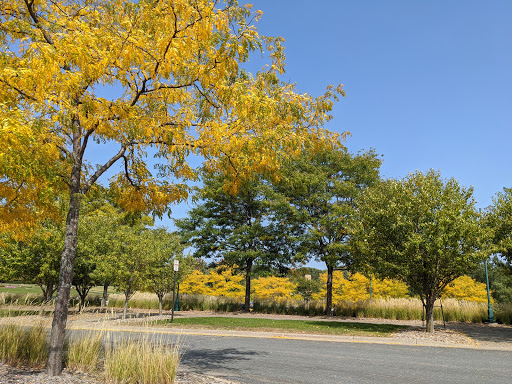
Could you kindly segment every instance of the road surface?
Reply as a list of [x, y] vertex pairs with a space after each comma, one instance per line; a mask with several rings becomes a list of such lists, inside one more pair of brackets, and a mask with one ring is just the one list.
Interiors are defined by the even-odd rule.
[[181, 364], [181, 368], [197, 373], [221, 377], [249, 384], [270, 383], [318, 384], [339, 383], [347, 384], [356, 383], [459, 383], [463, 384], [478, 383], [510, 384], [512, 380], [512, 352], [457, 348], [393, 345], [347, 342], [320, 342], [300, 340], [182, 335], [180, 342], [183, 346], [184, 353]]

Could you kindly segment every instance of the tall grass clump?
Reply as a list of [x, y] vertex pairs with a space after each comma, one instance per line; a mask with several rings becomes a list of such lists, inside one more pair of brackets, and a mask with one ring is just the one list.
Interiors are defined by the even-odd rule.
[[118, 384], [172, 384], [175, 379], [179, 362], [179, 348], [175, 346], [167, 347], [162, 341], [153, 342], [146, 339], [137, 341], [125, 340], [113, 342], [110, 347], [107, 347], [105, 353], [105, 378], [107, 383]]
[[48, 357], [48, 342], [46, 330], [40, 325], [27, 329], [14, 325], [5, 325], [0, 328], [0, 358], [2, 362], [12, 365], [25, 365], [36, 368], [43, 367]]
[[89, 373], [96, 371], [100, 364], [103, 353], [102, 345], [104, 334], [104, 332], [95, 333], [91, 332], [85, 336], [69, 340], [68, 344], [67, 363], [67, 367], [71, 370]]
[[501, 303], [493, 307], [495, 320], [504, 324], [507, 324], [512, 325], [512, 303]]

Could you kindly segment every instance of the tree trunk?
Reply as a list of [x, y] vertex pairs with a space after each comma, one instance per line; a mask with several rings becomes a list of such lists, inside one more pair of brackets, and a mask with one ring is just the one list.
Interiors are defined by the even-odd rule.
[[123, 320], [126, 319], [127, 309], [129, 300], [129, 296], [127, 295], [125, 295], [125, 302], [123, 310]]
[[426, 322], [426, 332], [430, 333], [434, 333], [434, 323], [433, 312], [435, 300], [431, 300], [427, 299], [425, 302]]
[[103, 308], [107, 306], [108, 295], [108, 291], [109, 283], [105, 282], [103, 286], [103, 294], [101, 303], [101, 307]]
[[244, 311], [246, 312], [250, 312], [250, 302], [251, 282], [251, 276], [253, 261], [252, 259], [248, 259], [246, 262], [246, 272], [245, 281], [246, 285], [245, 290], [245, 300]]
[[79, 309], [80, 314], [85, 306], [85, 301], [87, 296], [90, 289], [90, 287], [88, 288], [84, 287], [82, 288], [76, 287], [78, 293], [80, 298]]
[[162, 307], [163, 295], [158, 295], [159, 303], [159, 314], [161, 317], [162, 313]]
[[326, 293], [326, 307], [325, 314], [328, 316], [332, 316], [332, 295], [333, 275], [334, 267], [326, 263], [327, 267], [327, 272]]
[[[76, 254], [78, 223], [80, 203], [77, 187], [71, 188], [70, 195], [70, 203], [66, 221], [66, 226], [64, 246], [61, 258], [59, 283], [50, 338], [48, 365], [48, 375], [53, 376], [60, 375], [62, 371], [62, 365], [63, 351], [65, 331], [68, 313], [68, 306], [73, 275], [73, 265]], [[80, 175], [78, 170], [78, 183], [74, 184], [79, 186], [79, 179]]]

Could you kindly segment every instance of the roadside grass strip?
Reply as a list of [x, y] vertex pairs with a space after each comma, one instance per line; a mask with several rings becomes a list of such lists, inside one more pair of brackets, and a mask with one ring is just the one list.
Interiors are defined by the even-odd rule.
[[408, 328], [405, 326], [386, 324], [356, 323], [329, 321], [301, 320], [281, 320], [267, 319], [220, 317], [188, 317], [186, 318], [175, 318], [173, 323], [168, 320], [157, 320], [153, 324], [171, 327], [240, 330], [272, 331], [296, 333], [324, 334], [335, 335], [387, 337], [401, 329]]

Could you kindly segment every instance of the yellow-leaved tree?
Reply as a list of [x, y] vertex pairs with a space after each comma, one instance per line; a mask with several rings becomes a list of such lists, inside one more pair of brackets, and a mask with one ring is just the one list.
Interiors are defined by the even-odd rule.
[[[342, 271], [334, 271], [333, 278], [333, 302], [336, 303], [340, 301], [357, 301], [370, 299], [370, 279], [362, 274], [358, 273], [349, 274], [346, 278]], [[371, 287], [373, 292], [372, 297], [376, 299], [378, 298], [397, 297], [408, 297], [408, 285], [401, 281], [392, 279], [380, 279], [372, 278]], [[327, 277], [327, 273], [321, 273], [320, 278], [326, 285]], [[325, 291], [315, 297], [317, 299], [325, 297]]]
[[235, 274], [234, 269], [230, 267], [220, 266], [214, 270], [210, 270], [207, 276], [207, 284], [210, 288], [208, 295], [216, 296], [235, 297], [240, 298], [244, 296], [244, 287], [243, 283], [244, 279], [244, 275]]
[[253, 288], [255, 297], [261, 299], [291, 299], [293, 296], [297, 287], [297, 285], [291, 282], [289, 278], [278, 277], [274, 276], [269, 276], [265, 277], [259, 277], [253, 281]]
[[454, 298], [460, 300], [472, 301], [479, 302], [487, 302], [487, 291], [486, 284], [478, 282], [471, 278], [470, 276], [464, 275], [454, 280], [444, 288], [442, 296], [444, 298]]
[[[12, 141], [7, 150], [2, 150], [2, 179], [13, 180], [13, 184], [2, 188], [1, 205], [15, 209], [11, 192], [34, 187], [35, 195], [25, 197], [37, 201], [47, 192], [51, 198], [64, 182], [69, 208], [66, 221], [66, 235], [61, 260], [60, 278], [50, 339], [48, 374], [60, 374], [73, 266], [76, 250], [80, 199], [108, 169], [120, 172], [111, 181], [120, 205], [127, 209], [151, 211], [162, 215], [171, 203], [187, 198], [187, 188], [179, 181], [195, 178], [195, 172], [187, 160], [189, 155], [199, 156], [212, 170], [228, 164], [222, 171], [232, 176], [225, 189], [236, 191], [238, 181], [254, 172], [274, 172], [282, 154], [298, 153], [306, 142], [337, 142], [339, 138], [322, 129], [337, 94], [343, 94], [342, 87], [328, 87], [325, 94], [315, 99], [306, 94], [297, 94], [292, 86], [279, 80], [285, 63], [280, 39], [260, 36], [253, 24], [262, 13], [250, 11], [250, 6], [239, 6], [235, 0], [218, 1], [214, 0], [0, 0], [0, 106], [2, 133]], [[15, 152], [41, 159], [45, 152], [54, 172], [34, 172], [44, 167], [26, 161], [16, 164], [9, 160]], [[268, 57], [268, 65], [254, 76], [244, 70], [244, 64], [255, 51]], [[105, 143], [116, 149], [99, 164], [90, 163], [90, 143]], [[150, 171], [148, 155], [156, 157], [157, 174]], [[20, 133], [29, 139], [17, 145], [16, 137]], [[19, 212], [20, 218], [28, 215], [21, 205]]]
[[207, 285], [207, 276], [202, 272], [197, 270], [193, 270], [180, 284], [180, 291], [183, 293], [189, 294], [208, 295], [210, 291]]

